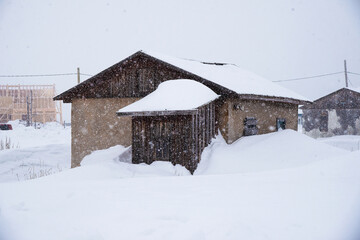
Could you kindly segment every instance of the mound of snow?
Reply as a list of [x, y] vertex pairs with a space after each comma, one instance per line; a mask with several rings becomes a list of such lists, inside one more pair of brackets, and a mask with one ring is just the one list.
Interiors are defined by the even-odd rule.
[[350, 152], [327, 145], [293, 131], [286, 130], [282, 132], [243, 138], [229, 146], [219, 137], [205, 150], [197, 175], [203, 172], [203, 176], [173, 176], [190, 174], [181, 166], [174, 166], [168, 162], [155, 162], [150, 165], [129, 163], [129, 148], [117, 146], [105, 150], [95, 151], [83, 160], [82, 166], [49, 176], [29, 181], [10, 183], [0, 183], [0, 239], [42, 240], [85, 239], [220, 239], [294, 240], [313, 239], [319, 240], [359, 239], [358, 224], [360, 220], [360, 151]]
[[180, 165], [173, 165], [169, 162], [159, 161], [154, 162], [150, 165], [146, 164], [132, 164], [130, 158], [131, 156], [127, 155], [127, 157], [120, 157], [130, 148], [126, 148], [120, 145], [115, 146], [107, 149], [95, 151], [85, 157], [84, 158], [81, 163], [81, 167], [75, 168], [50, 177], [50, 179], [56, 179], [57, 182], [60, 178], [65, 181], [82, 180], [116, 179], [122, 178], [126, 178], [158, 176], [179, 176], [190, 175], [190, 173], [187, 169]]
[[347, 151], [327, 145], [307, 136], [292, 130], [286, 130], [278, 132], [241, 138], [229, 146], [220, 135], [204, 150], [201, 161], [195, 174], [213, 174], [236, 173], [259, 171], [279, 169], [292, 168], [314, 162], [319, 160], [341, 155], [347, 153]]
[[[129, 178], [119, 179], [111, 176], [104, 179], [96, 173], [100, 165], [89, 162], [81, 167], [44, 178], [18, 183], [0, 184], [0, 236], [4, 239], [41, 240], [88, 239], [228, 239], [287, 240], [301, 240], [305, 239], [328, 240], [359, 239], [358, 225], [360, 218], [360, 192], [360, 152], [346, 153], [340, 159], [330, 159], [322, 160], [295, 168], [273, 171], [255, 172], [244, 174], [209, 175], [186, 177], [165, 177]], [[73, 181], [78, 174], [93, 174], [93, 178], [84, 178], [80, 181]], [[107, 167], [114, 167], [112, 174], [120, 170], [114, 164]], [[274, 160], [269, 156], [268, 161]]]
[[214, 93], [211, 89], [200, 83], [193, 80], [185, 79], [179, 79], [177, 80], [169, 80], [164, 82], [160, 84], [156, 90], [143, 98], [119, 110], [118, 113], [148, 111], [191, 110], [208, 103], [220, 96]]
[[317, 138], [316, 140], [330, 145], [336, 147], [348, 150], [349, 151], [359, 151], [360, 149], [360, 136], [358, 135], [343, 135], [341, 136], [336, 136], [324, 138]]

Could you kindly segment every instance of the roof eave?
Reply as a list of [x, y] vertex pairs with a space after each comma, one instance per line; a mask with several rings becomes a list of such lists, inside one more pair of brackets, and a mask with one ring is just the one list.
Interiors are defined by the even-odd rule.
[[312, 103], [311, 101], [298, 99], [282, 97], [272, 96], [259, 95], [251, 94], [238, 94], [235, 96], [241, 99], [256, 100], [268, 101], [275, 102], [292, 103], [290, 104], [302, 105]]
[[317, 104], [321, 101], [327, 98], [328, 98], [333, 95], [337, 94], [342, 91], [349, 91], [353, 92], [357, 94], [360, 94], [360, 93], [351, 89], [347, 88], [341, 88], [337, 90], [328, 94], [317, 99], [312, 102], [305, 104], [300, 108], [303, 109], [318, 109], [318, 108]]
[[117, 112], [116, 115], [120, 117], [125, 116], [139, 117], [154, 116], [168, 116], [187, 115], [193, 115], [197, 114], [198, 110], [196, 109], [192, 109], [190, 110], [173, 110], [155, 111], [145, 111], [127, 112]]

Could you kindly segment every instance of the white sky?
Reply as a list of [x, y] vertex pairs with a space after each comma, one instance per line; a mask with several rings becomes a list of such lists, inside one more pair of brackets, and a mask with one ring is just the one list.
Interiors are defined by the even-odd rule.
[[[360, 0], [291, 0], [213, 1], [207, 0], [157, 1], [112, 1], [78, 1], [0, 0], [0, 75], [60, 73], [76, 72], [76, 67], [80, 67], [83, 73], [95, 74], [141, 49], [149, 49], [169, 55], [208, 61], [231, 62], [271, 80], [277, 80], [300, 77], [343, 71], [343, 60], [347, 59], [349, 71], [360, 73]], [[285, 83], [281, 84], [311, 99], [319, 97], [344, 85], [344, 74]], [[76, 76], [47, 78], [0, 78], [0, 84], [56, 84], [58, 93], [68, 89], [76, 84]], [[349, 75], [351, 85], [360, 87], [360, 75]], [[70, 120], [69, 103], [64, 115], [66, 121]]]

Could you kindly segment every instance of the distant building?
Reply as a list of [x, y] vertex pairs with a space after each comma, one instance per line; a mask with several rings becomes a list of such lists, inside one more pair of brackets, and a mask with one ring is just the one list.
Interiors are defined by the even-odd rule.
[[0, 123], [4, 123], [13, 120], [22, 120], [32, 122], [39, 122], [43, 123], [48, 122], [53, 122], [57, 120], [57, 114], [60, 114], [61, 119], [61, 107], [58, 107], [52, 99], [55, 95], [55, 85], [0, 85]]
[[315, 138], [320, 137], [328, 137], [338, 135], [360, 135], [360, 89], [343, 88], [341, 89], [329, 94], [301, 107], [303, 111], [303, 133], [304, 133]]
[[[183, 165], [193, 172], [198, 164], [203, 149], [219, 131], [228, 143], [232, 143], [244, 135], [261, 134], [273, 132], [280, 128], [287, 128], [297, 130], [298, 116], [298, 105], [310, 102], [303, 97], [287, 89], [231, 64], [202, 62], [171, 57], [149, 52], [140, 51], [108, 68], [78, 85], [55, 97], [54, 100], [62, 100], [66, 103], [72, 103], [72, 167], [79, 166], [84, 156], [95, 150], [104, 149], [118, 144], [126, 146], [132, 145], [132, 158], [135, 163], [150, 163], [156, 160], [169, 161]], [[147, 99], [147, 95], [157, 90], [158, 86], [167, 80], [189, 79], [200, 83], [220, 97], [187, 109], [163, 109], [159, 106], [160, 111], [149, 110], [144, 106], [138, 106], [138, 112], [127, 111], [125, 107], [142, 99]], [[179, 89], [183, 98], [196, 99], [198, 93], [185, 89]], [[171, 94], [161, 101], [166, 102], [178, 99], [179, 94]], [[169, 93], [175, 89], [169, 87]], [[116, 112], [122, 116], [117, 118]]]

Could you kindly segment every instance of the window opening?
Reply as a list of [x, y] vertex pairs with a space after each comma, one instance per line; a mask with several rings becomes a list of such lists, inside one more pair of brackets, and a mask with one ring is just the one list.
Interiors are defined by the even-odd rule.
[[255, 135], [258, 133], [257, 122], [256, 118], [252, 117], [246, 117], [244, 121], [244, 136], [248, 136]]
[[277, 118], [276, 123], [277, 130], [282, 129], [286, 129], [286, 119], [282, 118]]

